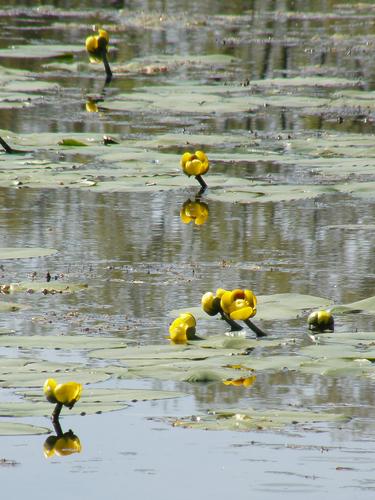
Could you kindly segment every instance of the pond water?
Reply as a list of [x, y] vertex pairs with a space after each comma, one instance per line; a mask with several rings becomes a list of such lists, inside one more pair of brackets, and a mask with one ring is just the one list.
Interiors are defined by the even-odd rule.
[[[183, 0], [90, 2], [0, 2], [0, 136], [26, 154], [0, 154], [0, 285], [26, 281], [28, 290], [0, 296], [0, 423], [30, 424], [34, 432], [0, 432], [0, 477], [8, 497], [101, 498], [105, 495], [165, 498], [217, 497], [260, 498], [308, 497], [372, 498], [374, 489], [374, 353], [375, 213], [373, 57], [375, 38], [375, 9], [372, 2], [268, 0], [187, 2]], [[188, 351], [168, 344], [168, 327], [178, 310], [197, 310], [203, 293], [220, 288], [250, 288], [261, 298], [254, 322], [268, 332], [269, 339], [250, 345], [253, 334], [249, 331], [246, 339], [225, 336], [225, 323], [198, 312], [197, 333], [207, 340]], [[61, 427], [78, 435], [82, 450], [68, 456], [44, 457], [46, 433], [33, 435], [36, 428], [53, 429], [40, 400], [43, 379], [66, 372], [85, 383], [82, 405], [62, 412]], [[89, 64], [83, 43], [93, 24], [105, 26], [112, 38], [109, 59], [115, 77], [107, 86], [103, 66]], [[315, 344], [307, 334], [306, 315], [319, 305], [344, 305], [348, 308], [335, 316], [335, 334], [343, 336], [337, 345], [331, 335]], [[210, 189], [198, 198], [199, 184], [180, 173], [179, 156], [187, 149], [203, 148], [213, 162], [206, 179]], [[184, 224], [179, 213], [188, 199], [206, 203], [210, 214], [203, 225]], [[252, 386], [223, 384], [223, 379], [207, 378], [207, 372], [245, 369], [257, 375]], [[282, 426], [265, 421], [246, 428], [250, 408], [258, 412], [291, 412]], [[40, 293], [49, 272], [52, 286], [79, 284], [86, 287], [72, 293]], [[41, 256], [15, 259], [3, 249], [37, 249]], [[135, 397], [122, 399], [99, 391], [133, 389]], [[84, 406], [84, 394], [93, 388], [95, 408]], [[61, 146], [64, 137], [86, 143], [85, 147]], [[104, 146], [102, 135], [112, 135], [118, 144]], [[352, 346], [345, 332], [363, 334]], [[300, 421], [301, 412], [314, 412], [315, 417]], [[44, 256], [40, 249], [56, 249]]]

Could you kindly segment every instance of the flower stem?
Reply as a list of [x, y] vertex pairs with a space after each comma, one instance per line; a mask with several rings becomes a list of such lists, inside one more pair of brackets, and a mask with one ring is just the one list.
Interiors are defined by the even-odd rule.
[[203, 179], [201, 175], [199, 174], [195, 176], [195, 178], [199, 183], [201, 186], [200, 194], [202, 194], [207, 188], [208, 187], [206, 183]]
[[62, 403], [57, 403], [54, 410], [52, 414], [52, 422], [55, 423], [59, 421], [59, 417], [63, 406]]
[[228, 317], [224, 312], [220, 311], [221, 317], [221, 318], [229, 324], [231, 328], [231, 331], [239, 331], [243, 329], [242, 326], [237, 323], [233, 320]]
[[113, 75], [108, 61], [106, 49], [103, 49], [102, 54], [102, 58], [104, 66], [106, 73], [106, 79], [105, 83], [108, 84], [111, 82], [112, 78]]
[[4, 149], [6, 153], [11, 154], [17, 152], [7, 144], [5, 140], [3, 140], [0, 136], [0, 143], [1, 145]]
[[266, 335], [268, 334], [263, 331], [252, 322], [251, 323], [250, 319], [246, 319], [248, 320], [244, 320], [244, 322], [249, 328], [255, 332], [257, 337], [261, 337], [268, 336]]

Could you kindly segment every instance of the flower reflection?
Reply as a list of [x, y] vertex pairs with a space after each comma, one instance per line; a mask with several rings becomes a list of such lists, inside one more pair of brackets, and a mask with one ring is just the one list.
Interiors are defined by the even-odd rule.
[[193, 201], [189, 199], [184, 202], [181, 208], [180, 212], [180, 216], [181, 220], [184, 224], [188, 224], [193, 221], [197, 225], [203, 225], [207, 220], [209, 216], [209, 209], [207, 204], [197, 199]]
[[96, 101], [91, 99], [87, 99], [85, 107], [87, 112], [92, 113], [97, 113], [99, 110], [98, 106]]
[[45, 441], [43, 445], [44, 455], [46, 458], [50, 458], [55, 455], [62, 457], [63, 456], [67, 456], [76, 453], [80, 453], [82, 448], [78, 436], [74, 434], [72, 430], [64, 433], [63, 432], [58, 421], [54, 425], [56, 435], [52, 435], [48, 437]]
[[223, 383], [228, 386], [245, 387], [247, 388], [252, 386], [255, 383], [256, 379], [256, 375], [251, 375], [253, 376], [245, 377], [241, 377], [237, 379], [231, 379], [223, 380]]

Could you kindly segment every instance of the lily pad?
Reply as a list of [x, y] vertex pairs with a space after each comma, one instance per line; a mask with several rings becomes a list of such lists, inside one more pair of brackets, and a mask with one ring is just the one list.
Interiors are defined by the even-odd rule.
[[66, 44], [62, 45], [30, 44], [28, 45], [19, 45], [4, 49], [0, 49], [0, 57], [29, 59], [50, 58], [57, 57], [68, 54], [84, 52], [84, 48], [80, 45], [70, 45]]
[[280, 429], [289, 426], [294, 428], [299, 425], [308, 423], [325, 422], [345, 421], [349, 419], [343, 415], [333, 413], [296, 410], [266, 410], [242, 409], [240, 410], [225, 410], [211, 411], [206, 414], [192, 417], [188, 417], [180, 419], [169, 419], [170, 423], [175, 427], [181, 427], [208, 430], [252, 431], [257, 430]]
[[85, 335], [49, 335], [51, 336], [35, 335], [30, 336], [24, 335], [0, 335], [0, 347], [16, 347], [20, 349], [63, 349], [70, 350], [74, 349], [81, 350], [106, 349], [111, 348], [116, 350], [120, 348], [124, 348], [128, 345], [124, 340], [114, 337], [92, 337]]
[[38, 257], [42, 257], [52, 255], [58, 252], [58, 250], [49, 248], [36, 248], [38, 247], [30, 248], [20, 248], [4, 247], [0, 249], [0, 260], [17, 259], [29, 258]]
[[43, 282], [32, 281], [28, 282], [22, 282], [6, 284], [0, 285], [0, 289], [5, 287], [7, 293], [11, 294], [19, 292], [26, 292], [30, 293], [35, 292], [43, 292], [44, 294], [65, 293], [71, 293], [79, 291], [86, 289], [89, 285], [82, 283], [56, 282], [57, 281], [49, 282]]
[[50, 429], [44, 427], [40, 427], [28, 424], [21, 423], [1, 420], [0, 423], [0, 436], [14, 436], [29, 435], [33, 435], [48, 434], [50, 431]]

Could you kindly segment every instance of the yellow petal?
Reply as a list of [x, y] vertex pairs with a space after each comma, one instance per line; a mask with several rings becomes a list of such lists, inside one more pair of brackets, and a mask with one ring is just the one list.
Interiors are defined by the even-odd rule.
[[203, 175], [208, 171], [209, 167], [209, 162], [206, 154], [202, 151], [199, 150], [195, 152], [195, 156], [199, 159], [201, 163], [201, 167], [199, 168], [202, 170], [198, 173], [201, 175]]
[[195, 327], [196, 325], [196, 320], [194, 316], [190, 313], [182, 313], [180, 316], [180, 318], [183, 322], [187, 324], [188, 327]]
[[253, 308], [249, 307], [245, 307], [232, 311], [230, 314], [230, 318], [234, 320], [244, 320], [248, 319], [253, 316], [254, 316], [254, 312]]
[[221, 307], [225, 313], [229, 314], [231, 311], [233, 307], [234, 295], [232, 291], [224, 291], [224, 292], [221, 297]]
[[227, 290], [220, 288], [219, 287], [216, 291], [216, 296], [220, 298], [223, 296], [223, 295]]
[[193, 155], [190, 153], [189, 152], [185, 152], [182, 156], [181, 160], [180, 161], [181, 167], [184, 169], [186, 163], [192, 159]]
[[255, 295], [251, 290], [247, 289], [244, 290], [245, 298], [250, 306], [254, 308], [256, 308], [257, 302], [256, 296]]
[[86, 38], [86, 40], [85, 44], [87, 52], [91, 53], [96, 51], [98, 47], [97, 42], [97, 37], [95, 36], [90, 36]]
[[57, 385], [57, 383], [55, 379], [50, 378], [46, 380], [43, 387], [44, 395], [45, 395], [47, 400], [51, 403], [57, 403], [57, 400], [55, 396], [55, 389]]
[[82, 392], [82, 385], [76, 382], [69, 382], [57, 385], [54, 392], [57, 401], [66, 406], [71, 406], [75, 404], [75, 402], [79, 400]]
[[189, 176], [195, 175], [193, 176], [195, 176], [200, 174], [201, 170], [201, 161], [198, 159], [192, 159], [194, 160], [187, 161], [184, 167], [183, 168], [184, 173]]

